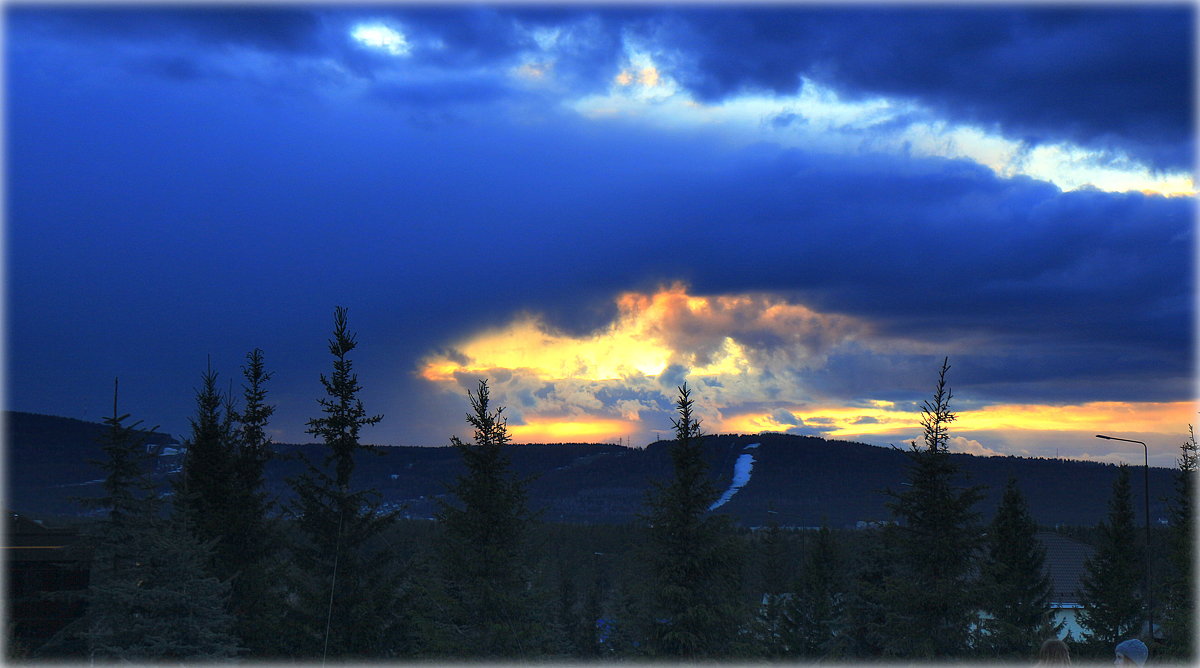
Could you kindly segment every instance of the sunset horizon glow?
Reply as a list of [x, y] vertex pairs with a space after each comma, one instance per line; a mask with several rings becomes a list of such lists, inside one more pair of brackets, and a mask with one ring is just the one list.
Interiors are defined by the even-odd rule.
[[[818, 365], [839, 346], [864, 346], [882, 351], [903, 352], [908, 341], [872, 337], [870, 324], [839, 315], [818, 313], [805, 306], [765, 293], [715, 296], [691, 294], [685, 284], [676, 281], [649, 294], [626, 292], [614, 298], [617, 315], [612, 322], [580, 337], [553, 331], [538, 315], [524, 312], [506, 326], [490, 328], [424, 359], [419, 376], [449, 393], [460, 393], [480, 379], [490, 379], [493, 398], [510, 409], [510, 430], [515, 439], [531, 443], [650, 440], [649, 433], [665, 434], [660, 412], [673, 401], [677, 385], [659, 382], [668, 369], [682, 370], [674, 379], [691, 384], [700, 414], [709, 433], [796, 433], [877, 444], [919, 440], [921, 429], [920, 397], [903, 404], [881, 399], [856, 399], [840, 406], [827, 398], [805, 400], [804, 387], [746, 383], [748, 377], [786, 375], [788, 361], [805, 360], [809, 366]], [[1020, 433], [1056, 432], [1084, 439], [1099, 431], [1153, 436], [1158, 441], [1183, 438], [1197, 408], [1193, 401], [1143, 402], [1103, 401], [1058, 404], [986, 402], [968, 392], [956, 394], [952, 433], [963, 438], [950, 444], [953, 450], [978, 454], [1002, 454], [970, 436], [980, 433], [1006, 432], [1020, 440]], [[638, 397], [604, 404], [596, 395], [631, 391]], [[738, 405], [770, 405], [770, 410], [739, 412]], [[773, 345], [756, 349], [751, 342], [776, 337]], [[952, 368], [949, 385], [953, 388], [960, 379]], [[654, 413], [657, 420], [642, 421], [641, 412]], [[818, 356], [812, 342], [823, 338]], [[1159, 446], [1160, 466], [1168, 452]], [[1031, 455], [1028, 448], [1010, 454]], [[875, 388], [882, 395], [893, 388]]]

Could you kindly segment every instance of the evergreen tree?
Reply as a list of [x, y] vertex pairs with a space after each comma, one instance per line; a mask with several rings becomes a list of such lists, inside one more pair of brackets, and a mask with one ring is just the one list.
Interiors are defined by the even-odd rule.
[[235, 483], [236, 471], [234, 438], [228, 406], [216, 387], [218, 374], [209, 367], [203, 375], [201, 387], [196, 393], [196, 414], [190, 421], [192, 434], [186, 443], [186, 453], [181, 475], [175, 482], [175, 510], [181, 522], [203, 543], [214, 542], [214, 562], [209, 570], [221, 580], [229, 580], [237, 570], [238, 547], [226, 539], [226, 533], [236, 513]]
[[994, 656], [1016, 658], [1028, 655], [1030, 649], [1049, 637], [1057, 637], [1061, 624], [1055, 626], [1050, 606], [1051, 586], [1049, 577], [1044, 568], [1045, 550], [1035, 537], [1037, 528], [1014, 478], [1008, 481], [1000, 505], [987, 533], [986, 541], [987, 551], [981, 569], [983, 609], [989, 616], [984, 622], [985, 639], [984, 644], [988, 653]]
[[888, 505], [899, 522], [897, 529], [896, 573], [886, 582], [887, 614], [885, 654], [912, 658], [940, 658], [960, 656], [972, 648], [979, 603], [973, 578], [980, 531], [976, 523], [978, 514], [972, 509], [981, 496], [978, 487], [958, 488], [955, 483], [957, 468], [948, 451], [948, 426], [957, 416], [948, 408], [952, 393], [946, 385], [946, 374], [950, 367], [944, 360], [932, 399], [923, 402], [922, 419], [925, 448], [919, 448], [914, 440], [908, 453], [910, 459], [909, 488], [900, 493], [888, 492], [894, 499]]
[[559, 556], [557, 567], [557, 576], [559, 597], [556, 624], [556, 632], [560, 639], [560, 644], [565, 652], [575, 656], [585, 656], [589, 650], [588, 634], [584, 626], [584, 619], [578, 609], [580, 604], [576, 586], [572, 574], [568, 571], [565, 561]]
[[894, 524], [869, 530], [865, 548], [855, 569], [844, 597], [841, 612], [835, 624], [839, 632], [833, 638], [829, 654], [840, 659], [878, 659], [887, 653], [890, 636], [888, 625], [889, 601], [889, 586], [898, 569], [894, 556], [897, 552], [898, 532]]
[[776, 521], [772, 520], [763, 535], [762, 548], [763, 597], [755, 619], [755, 631], [758, 654], [770, 657], [779, 657], [787, 654], [789, 647], [785, 637], [788, 632], [788, 620], [785, 614], [785, 606], [790, 592], [785, 592], [787, 580], [785, 573], [783, 548], [784, 542], [782, 531]]
[[238, 633], [253, 656], [275, 656], [283, 652], [277, 631], [283, 615], [282, 602], [284, 594], [277, 585], [284, 580], [282, 569], [276, 556], [281, 537], [268, 518], [271, 504], [264, 489], [264, 470], [271, 456], [271, 441], [266, 428], [275, 408], [266, 402], [266, 384], [272, 374], [266, 371], [262, 350], [256, 349], [246, 355], [246, 365], [242, 367], [244, 409], [230, 413], [236, 426], [233, 435], [236, 446], [231, 495], [232, 514], [223, 539], [237, 550], [236, 571], [231, 583], [231, 609], [236, 616]]
[[126, 427], [127, 415], [118, 415], [115, 393], [113, 416], [105, 420], [108, 429], [102, 446], [107, 458], [99, 463], [105, 474], [104, 495], [88, 504], [104, 513], [94, 536], [93, 563], [83, 635], [91, 658], [147, 661], [232, 658], [239, 650], [236, 637], [231, 633], [233, 619], [225, 610], [228, 585], [205, 573], [211, 557], [210, 546], [198, 543], [187, 529], [161, 519], [159, 502], [148, 473], [146, 446], [137, 431], [138, 423]]
[[690, 390], [685, 383], [680, 387], [676, 406], [679, 418], [672, 421], [677, 435], [670, 449], [675, 475], [669, 482], [655, 484], [648, 499], [648, 518], [651, 528], [647, 559], [652, 575], [643, 611], [647, 651], [654, 656], [693, 659], [731, 655], [736, 652], [735, 642], [745, 616], [744, 606], [740, 605], [741, 551], [727, 517], [711, 515], [708, 510], [718, 497], [703, 457], [699, 420], [694, 417]]
[[471, 407], [466, 420], [474, 429], [474, 443], [467, 444], [452, 436], [452, 445], [460, 451], [466, 472], [447, 487], [455, 501], [441, 502], [438, 517], [442, 527], [442, 561], [446, 593], [450, 601], [448, 622], [457, 652], [469, 656], [505, 657], [526, 656], [543, 652], [548, 642], [532, 590], [527, 548], [532, 517], [527, 507], [527, 481], [514, 477], [505, 447], [510, 440], [502, 407], [492, 412], [487, 380], [480, 380], [477, 393], [467, 392]]
[[1170, 507], [1170, 525], [1168, 558], [1170, 570], [1166, 585], [1163, 626], [1166, 638], [1165, 653], [1180, 659], [1192, 660], [1195, 652], [1194, 608], [1195, 604], [1195, 567], [1194, 500], [1197, 463], [1197, 443], [1193, 428], [1189, 424], [1189, 437], [1181, 446], [1181, 452], [1178, 461], [1179, 470], [1175, 485], [1175, 497]]
[[829, 528], [823, 526], [817, 534], [816, 539], [804, 558], [800, 574], [793, 586], [793, 594], [787, 602], [785, 609], [788, 625], [787, 642], [791, 654], [812, 659], [824, 657], [833, 651], [838, 622], [843, 613], [843, 574], [841, 566], [843, 560]]
[[1085, 564], [1085, 573], [1081, 579], [1083, 608], [1078, 617], [1080, 625], [1085, 629], [1084, 640], [1092, 645], [1093, 651], [1100, 653], [1111, 649], [1115, 644], [1127, 638], [1137, 635], [1142, 619], [1141, 580], [1142, 566], [1137, 541], [1131, 497], [1128, 466], [1120, 465], [1112, 493], [1107, 520], [1100, 525], [1100, 542], [1096, 553]]
[[285, 639], [294, 654], [301, 657], [390, 657], [407, 652], [402, 584], [390, 554], [376, 543], [383, 530], [393, 524], [394, 514], [381, 512], [378, 490], [352, 490], [356, 453], [370, 448], [360, 443], [360, 428], [377, 424], [383, 416], [368, 416], [358, 395], [361, 389], [348, 354], [358, 345], [347, 327], [346, 308], [335, 308], [333, 337], [328, 341], [333, 360], [333, 375], [319, 377], [327, 396], [319, 399], [322, 416], [309, 420], [307, 432], [320, 438], [328, 450], [323, 468], [309, 462], [305, 473], [290, 481], [296, 495], [292, 508], [302, 540], [292, 548], [296, 570], [285, 627], [293, 631]]

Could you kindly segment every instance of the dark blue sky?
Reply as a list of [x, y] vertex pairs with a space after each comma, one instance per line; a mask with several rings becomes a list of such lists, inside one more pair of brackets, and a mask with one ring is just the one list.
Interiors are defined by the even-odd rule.
[[317, 405], [333, 306], [346, 305], [361, 344], [355, 358], [368, 410], [386, 417], [366, 438], [378, 443], [435, 445], [464, 432], [465, 388], [489, 376], [520, 440], [646, 440], [667, 429], [672, 384], [690, 379], [713, 431], [775, 429], [897, 444], [915, 436], [915, 405], [929, 393], [941, 358], [950, 355], [963, 451], [1077, 456], [1123, 462], [1126, 454], [1090, 437], [1097, 429], [1144, 435], [1167, 465], [1193, 417], [1194, 9], [1169, 5], [963, 8], [764, 6], [223, 6], [7, 6], [7, 408], [98, 420], [107, 413], [113, 376], [121, 376], [123, 409], [182, 437], [205, 360], [236, 383], [244, 353], [260, 346], [272, 371], [278, 440], [300, 441]]

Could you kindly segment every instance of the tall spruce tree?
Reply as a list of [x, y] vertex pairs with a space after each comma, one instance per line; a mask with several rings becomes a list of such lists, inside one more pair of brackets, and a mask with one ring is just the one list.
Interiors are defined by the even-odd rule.
[[1194, 501], [1197, 464], [1197, 444], [1193, 427], [1189, 424], [1189, 437], [1183, 442], [1178, 463], [1179, 470], [1175, 481], [1175, 495], [1169, 510], [1170, 523], [1168, 560], [1170, 568], [1165, 587], [1163, 628], [1165, 635], [1164, 654], [1177, 658], [1192, 661], [1195, 655], [1195, 562]]
[[232, 630], [233, 618], [224, 610], [229, 586], [206, 573], [212, 556], [208, 544], [199, 543], [181, 524], [162, 519], [159, 500], [150, 477], [146, 445], [136, 427], [141, 423], [125, 426], [128, 415], [119, 415], [115, 390], [113, 415], [104, 421], [108, 428], [103, 441], [104, 460], [97, 463], [105, 473], [104, 496], [90, 501], [88, 505], [104, 513], [96, 528], [87, 610], [83, 633], [90, 659], [140, 661], [229, 659], [240, 651]]
[[727, 656], [738, 653], [736, 639], [748, 613], [740, 602], [742, 551], [727, 517], [714, 515], [708, 511], [718, 497], [703, 456], [700, 422], [693, 414], [694, 403], [686, 383], [680, 387], [676, 407], [679, 418], [673, 420], [676, 436], [670, 450], [675, 476], [668, 482], [655, 484], [647, 500], [650, 537], [646, 558], [652, 573], [643, 609], [646, 648], [652, 656], [692, 659]]
[[321, 438], [328, 451], [321, 467], [309, 461], [306, 472], [289, 482], [296, 493], [292, 509], [301, 538], [292, 551], [296, 570], [285, 627], [293, 631], [286, 639], [293, 654], [300, 657], [385, 658], [407, 653], [402, 585], [391, 554], [374, 540], [394, 522], [394, 513], [381, 512], [378, 491], [352, 488], [355, 455], [370, 448], [360, 442], [360, 429], [379, 423], [383, 416], [368, 416], [358, 395], [361, 390], [349, 353], [358, 345], [347, 327], [346, 308], [335, 308], [333, 337], [328, 342], [333, 359], [333, 375], [319, 377], [327, 396], [318, 399], [322, 415], [309, 420], [307, 432]]
[[196, 392], [196, 415], [190, 419], [191, 434], [186, 443], [186, 454], [181, 474], [175, 481], [175, 511], [182, 523], [203, 543], [213, 543], [213, 563], [209, 565], [209, 571], [223, 581], [230, 580], [237, 571], [240, 558], [239, 548], [228, 539], [226, 534], [237, 513], [236, 482], [236, 449], [228, 401], [217, 389], [218, 374], [209, 365], [202, 377], [201, 387]]
[[502, 407], [492, 411], [487, 380], [479, 380], [477, 393], [468, 392], [471, 409], [466, 421], [475, 429], [472, 444], [452, 436], [451, 443], [460, 452], [466, 472], [447, 487], [454, 500], [441, 502], [438, 516], [442, 529], [442, 558], [445, 592], [450, 603], [443, 629], [452, 629], [455, 652], [474, 657], [509, 657], [537, 655], [544, 652], [549, 642], [532, 587], [528, 551], [529, 531], [533, 518], [527, 506], [527, 482], [514, 476], [505, 446], [510, 439]]
[[988, 615], [983, 624], [984, 631], [983, 650], [993, 657], [1017, 658], [1027, 656], [1031, 648], [1048, 638], [1057, 636], [1062, 624], [1055, 625], [1050, 604], [1051, 582], [1044, 568], [1045, 550], [1036, 538], [1037, 526], [1017, 485], [1016, 478], [1007, 482], [1000, 505], [987, 533], [985, 558], [981, 566], [982, 608]]
[[1083, 607], [1078, 616], [1079, 622], [1084, 629], [1084, 640], [1091, 645], [1091, 651], [1098, 655], [1110, 650], [1116, 643], [1138, 634], [1143, 616], [1141, 593], [1141, 576], [1143, 569], [1136, 537], [1128, 467], [1121, 464], [1114, 484], [1107, 518], [1100, 526], [1100, 543], [1095, 554], [1085, 564], [1085, 572], [1081, 579]]
[[978, 596], [973, 578], [981, 535], [974, 506], [982, 495], [978, 487], [961, 488], [956, 484], [957, 468], [948, 451], [948, 426], [956, 417], [948, 406], [953, 395], [945, 380], [949, 368], [948, 359], [943, 361], [933, 396], [922, 406], [923, 448], [911, 442], [908, 490], [888, 493], [894, 498], [888, 505], [897, 520], [896, 572], [886, 583], [887, 613], [885, 651], [887, 655], [924, 659], [962, 656], [972, 649], [978, 622]]
[[271, 441], [266, 429], [275, 407], [268, 404], [266, 385], [272, 374], [266, 371], [263, 350], [257, 348], [247, 354], [243, 372], [243, 408], [233, 414], [235, 451], [231, 498], [233, 511], [225, 531], [225, 540], [238, 551], [237, 569], [231, 582], [231, 610], [236, 616], [238, 635], [254, 657], [279, 656], [283, 651], [278, 642], [279, 635], [276, 631], [282, 619], [284, 593], [279, 586], [283, 579], [282, 569], [276, 557], [281, 536], [268, 517], [271, 505], [265, 490], [265, 467], [271, 456]]

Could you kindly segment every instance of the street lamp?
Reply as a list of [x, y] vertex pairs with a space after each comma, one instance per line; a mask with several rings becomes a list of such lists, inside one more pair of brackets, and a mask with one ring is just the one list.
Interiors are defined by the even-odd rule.
[[1151, 530], [1149, 508], [1148, 449], [1147, 444], [1141, 441], [1096, 434], [1096, 437], [1101, 439], [1141, 444], [1144, 450], [1144, 490], [1145, 520], [1145, 589], [1147, 604], [1148, 639], [1153, 642], [1154, 636], [1153, 613], [1153, 597], [1151, 587], [1151, 562], [1150, 534]]

